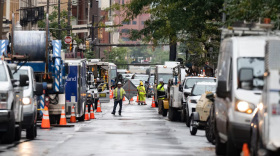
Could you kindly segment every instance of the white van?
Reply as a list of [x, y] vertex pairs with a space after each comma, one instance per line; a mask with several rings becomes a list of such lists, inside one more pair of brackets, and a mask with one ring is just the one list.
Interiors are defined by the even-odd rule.
[[[250, 139], [250, 123], [253, 116], [253, 112], [257, 106], [260, 99], [263, 85], [264, 64], [265, 44], [268, 39], [274, 39], [277, 37], [259, 36], [257, 37], [235, 37], [226, 39], [221, 43], [218, 64], [218, 69], [217, 90], [216, 92], [217, 96], [215, 100], [215, 117], [216, 149], [216, 154], [221, 155], [225, 154], [230, 155], [240, 155], [243, 143], [249, 143]], [[254, 79], [253, 81], [249, 81], [247, 75], [248, 72], [252, 72]]]

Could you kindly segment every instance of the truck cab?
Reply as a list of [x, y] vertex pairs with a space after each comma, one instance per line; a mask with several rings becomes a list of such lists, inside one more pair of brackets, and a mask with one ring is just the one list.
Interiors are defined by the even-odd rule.
[[27, 81], [29, 80], [27, 75], [21, 75], [19, 76], [19, 80], [15, 80], [12, 73], [11, 69], [16, 69], [16, 65], [15, 64], [11, 65], [9, 65], [4, 61], [0, 60], [0, 74], [1, 72], [0, 81], [0, 100], [1, 98], [0, 107], [0, 126], [1, 138], [1, 142], [6, 143], [11, 143], [16, 140], [16, 141], [20, 140], [21, 136], [21, 126], [23, 119], [23, 107], [22, 100], [23, 96], [22, 87], [27, 86], [28, 86], [28, 82]]

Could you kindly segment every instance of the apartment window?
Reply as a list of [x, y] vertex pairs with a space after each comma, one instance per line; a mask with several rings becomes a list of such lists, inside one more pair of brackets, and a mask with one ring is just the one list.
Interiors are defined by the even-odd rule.
[[122, 4], [124, 4], [124, 0], [122, 0]]
[[141, 21], [141, 24], [144, 25], [144, 22], [146, 21]]
[[130, 25], [130, 21], [123, 21], [122, 24], [129, 25]]
[[137, 21], [133, 21], [132, 24], [135, 25], [137, 24]]
[[127, 37], [122, 37], [122, 40], [125, 41], [129, 41], [131, 40]]
[[121, 33], [127, 33], [131, 30], [127, 29], [123, 29], [122, 28]]

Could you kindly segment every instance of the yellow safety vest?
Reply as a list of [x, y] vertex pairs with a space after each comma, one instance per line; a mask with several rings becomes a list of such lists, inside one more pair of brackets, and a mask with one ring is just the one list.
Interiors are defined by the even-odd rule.
[[[120, 98], [122, 98], [125, 93], [126, 95], [126, 93], [122, 87], [120, 90]], [[117, 92], [118, 88], [115, 88], [114, 93], [114, 97], [117, 98]]]
[[144, 86], [138, 86], [137, 89], [139, 92], [139, 94], [146, 94], [146, 92]]
[[[164, 86], [165, 85], [160, 84], [157, 86], [157, 90], [163, 92], [165, 91]], [[165, 98], [163, 97], [157, 99], [162, 100]]]

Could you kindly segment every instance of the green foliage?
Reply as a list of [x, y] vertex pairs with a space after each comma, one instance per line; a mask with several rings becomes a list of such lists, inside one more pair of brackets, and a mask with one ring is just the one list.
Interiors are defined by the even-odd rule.
[[[57, 6], [53, 6], [53, 10], [49, 15], [49, 24], [50, 32], [51, 34], [54, 39], [58, 38], [58, 30], [55, 29], [58, 29], [58, 8]], [[62, 29], [67, 28], [67, 12], [66, 10], [62, 10], [60, 13], [60, 24]], [[61, 30], [61, 31], [62, 49], [66, 49], [67, 45], [63, 42], [65, 36], [67, 36], [67, 31], [65, 30]], [[38, 21], [38, 27], [42, 29], [45, 29], [46, 25], [45, 18], [46, 20], [46, 13], [45, 16], [43, 20]], [[79, 36], [74, 36], [74, 34], [71, 34], [73, 40], [76, 40], [77, 44], [81, 43], [83, 41], [77, 37]], [[71, 19], [75, 18], [72, 15]]]
[[278, 0], [227, 0], [226, 9], [225, 11], [227, 15], [227, 24], [229, 25], [233, 23], [233, 22], [246, 20], [248, 22], [258, 22], [260, 18], [261, 19], [266, 18], [271, 18], [273, 22], [274, 21], [277, 21], [278, 16], [280, 12], [280, 1]]
[[91, 46], [88, 50], [87, 48], [84, 54], [86, 59], [87, 57], [88, 61], [90, 59], [95, 59], [96, 58], [95, 55], [96, 54], [94, 50], [93, 52], [91, 49]]

